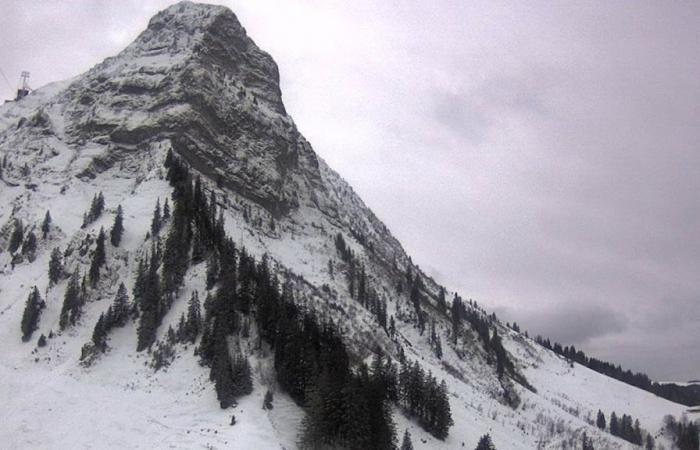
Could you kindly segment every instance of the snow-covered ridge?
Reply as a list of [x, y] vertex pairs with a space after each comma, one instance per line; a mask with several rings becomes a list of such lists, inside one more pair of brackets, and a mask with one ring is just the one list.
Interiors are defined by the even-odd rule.
[[[230, 412], [219, 410], [211, 384], [189, 349], [178, 348], [178, 358], [167, 371], [154, 372], [143, 364], [149, 357], [136, 351], [133, 323], [111, 337], [109, 352], [88, 370], [78, 364], [81, 346], [90, 339], [97, 317], [107, 309], [120, 281], [132, 289], [139, 257], [152, 245], [146, 238], [156, 200], [164, 201], [171, 193], [162, 163], [170, 149], [204, 177], [205, 190], [215, 194], [230, 236], [258, 259], [267, 253], [273, 264], [304, 279], [300, 302], [339, 324], [357, 359], [367, 358], [377, 347], [394, 357], [401, 343], [408, 357], [448, 382], [455, 425], [446, 441], [438, 441], [397, 410], [394, 415], [400, 434], [409, 427], [419, 448], [473, 448], [481, 435], [489, 431], [499, 449], [563, 448], [579, 441], [583, 431], [594, 438], [597, 448], [632, 448], [630, 444], [597, 429], [593, 424], [597, 410], [633, 415], [663, 443], [660, 431], [664, 414], [680, 415], [686, 408], [570, 363], [500, 324], [494, 324], [512, 358], [536, 392], [511, 383], [522, 401], [514, 410], [503, 401], [503, 384], [497, 379], [495, 364], [467, 323], [457, 345], [450, 344], [450, 322], [435, 309], [439, 287], [412, 264], [400, 244], [339, 175], [318, 158], [285, 111], [279, 89], [277, 67], [270, 57], [253, 43], [230, 9], [184, 2], [163, 10], [128, 48], [75, 79], [42, 88], [19, 102], [0, 106], [0, 157], [3, 161], [0, 198], [0, 338], [5, 344], [0, 352], [0, 401], [5, 422], [0, 428], [0, 440], [12, 447], [172, 447], [294, 448], [302, 411], [280, 392], [273, 411], [259, 409], [266, 387], [264, 355], [254, 355], [255, 389], [236, 409], [239, 425], [229, 427]], [[119, 248], [108, 248], [106, 277], [91, 297], [79, 325], [58, 334], [58, 318], [67, 280], [50, 288], [46, 272], [52, 248], [76, 249], [65, 261], [68, 270], [85, 269], [90, 255], [78, 251], [85, 242], [89, 251], [100, 228], [110, 228], [118, 204], [124, 208], [126, 232]], [[392, 341], [370, 313], [351, 297], [334, 240], [340, 233], [367, 271], [372, 286], [386, 301], [388, 314], [395, 317], [399, 339]], [[443, 343], [443, 358], [436, 358], [427, 333], [418, 333], [407, 288], [399, 289], [408, 270], [423, 277], [424, 308]], [[51, 211], [52, 227], [47, 239], [39, 238], [35, 261], [14, 261], [7, 247], [16, 219], [38, 235], [46, 211]], [[47, 304], [32, 342], [20, 341], [19, 324], [28, 291], [36, 284]], [[159, 340], [178, 319], [192, 291], [204, 292], [205, 263], [190, 268], [184, 288], [159, 329]], [[104, 192], [106, 211], [99, 220], [82, 229], [83, 215], [97, 192]], [[36, 336], [55, 334], [46, 347], [36, 348]], [[112, 417], [95, 406], [99, 401], [115, 405]], [[80, 425], [94, 417], [96, 426], [87, 431]]]

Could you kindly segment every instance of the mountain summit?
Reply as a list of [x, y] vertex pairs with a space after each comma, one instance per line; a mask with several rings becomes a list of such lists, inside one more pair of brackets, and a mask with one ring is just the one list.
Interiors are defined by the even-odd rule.
[[250, 39], [232, 11], [224, 7], [181, 2], [157, 14], [132, 45], [78, 77], [41, 88], [17, 102], [0, 105], [0, 321], [0, 396], [4, 415], [0, 438], [8, 447], [199, 448], [396, 448], [404, 435], [418, 448], [473, 448], [486, 433], [499, 449], [575, 448], [592, 443], [598, 448], [635, 448], [628, 437], [595, 425], [596, 413], [639, 421], [634, 430], [671, 445], [661, 418], [667, 414], [680, 415], [686, 408], [592, 371], [549, 350], [423, 273], [385, 226], [342, 179], [319, 158], [284, 111], [276, 63]]
[[300, 198], [310, 184], [319, 184], [320, 175], [316, 156], [286, 114], [281, 98], [278, 69], [271, 57], [256, 46], [230, 10], [222, 7], [180, 2], [156, 15], [142, 34], [120, 54], [106, 60], [69, 87], [67, 93], [72, 99], [66, 110], [69, 120], [65, 132], [76, 141], [94, 141], [112, 146], [110, 152], [93, 164], [92, 173], [104, 170], [120, 159], [120, 155], [167, 137], [171, 139], [173, 150], [204, 175], [262, 205], [275, 216], [284, 215], [308, 198]]

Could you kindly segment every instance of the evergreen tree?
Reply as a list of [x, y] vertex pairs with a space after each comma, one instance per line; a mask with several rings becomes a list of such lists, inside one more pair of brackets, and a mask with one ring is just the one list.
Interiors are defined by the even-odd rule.
[[101, 191], [99, 194], [94, 195], [88, 212], [84, 216], [83, 221], [82, 228], [84, 228], [88, 225], [96, 220], [101, 216], [104, 209], [105, 203], [104, 197]]
[[100, 217], [103, 211], [105, 206], [105, 202], [104, 197], [102, 192], [100, 191], [96, 198], [96, 201], [94, 207], [90, 209], [94, 219], [92, 220], [95, 220]]
[[111, 243], [114, 247], [118, 247], [121, 241], [122, 236], [124, 231], [123, 222], [123, 211], [121, 205], [118, 205], [113, 225], [110, 231], [110, 239]]
[[47, 209], [44, 219], [42, 223], [41, 228], [43, 235], [43, 239], [46, 239], [50, 230], [52, 219], [49, 211]]
[[106, 351], [107, 343], [106, 345], [107, 331], [107, 327], [105, 318], [104, 314], [101, 314], [98, 319], [94, 328], [92, 336], [93, 345], [102, 352]]
[[263, 404], [263, 410], [272, 410], [273, 408], [273, 392], [269, 389], [268, 389], [265, 394]]
[[207, 262], [206, 281], [206, 289], [208, 290], [212, 289], [218, 280], [220, 271], [219, 264], [219, 260], [217, 252], [212, 252], [212, 253]]
[[631, 442], [635, 444], [640, 446], [643, 445], [643, 439], [640, 426], [639, 420], [637, 419], [634, 423], [634, 427], [632, 432], [631, 435]]
[[141, 297], [139, 301], [140, 313], [140, 320], [137, 332], [137, 351], [141, 351], [151, 346], [155, 340], [156, 331], [161, 321], [162, 315], [160, 279], [157, 272], [158, 264], [157, 259], [152, 256], [148, 270], [144, 276]]
[[231, 367], [233, 387], [233, 396], [237, 398], [251, 393], [253, 389], [252, 382], [251, 368], [247, 357], [243, 355], [238, 355], [231, 361]]
[[447, 309], [445, 288], [440, 286], [440, 290], [438, 295], [437, 304], [438, 311], [443, 315], [446, 315]]
[[62, 260], [62, 255], [60, 249], [56, 246], [52, 251], [49, 263], [48, 274], [50, 286], [52, 286], [59, 282], [63, 275], [64, 270]]
[[615, 412], [613, 411], [610, 416], [610, 421], [609, 425], [610, 433], [614, 436], [619, 436], [619, 426], [617, 416]]
[[127, 323], [129, 316], [130, 308], [128, 302], [128, 295], [126, 287], [124, 283], [120, 283], [118, 290], [111, 308], [111, 315], [109, 323], [109, 327], [122, 327]]
[[91, 264], [89, 272], [89, 276], [90, 280], [92, 286], [95, 287], [99, 281], [100, 275], [100, 269], [104, 264], [106, 260], [105, 247], [105, 235], [104, 230], [105, 229], [101, 228], [98, 236], [97, 241], [96, 247]]
[[441, 359], [443, 355], [441, 340], [439, 336], [438, 335], [435, 339], [435, 356], [439, 359]]
[[[189, 264], [189, 255], [192, 233], [189, 217], [187, 191], [179, 193], [175, 198], [175, 207], [171, 226], [165, 244], [165, 248], [163, 254], [163, 268], [162, 272], [163, 288], [163, 292], [168, 295], [175, 295], [182, 283]], [[154, 221], [160, 223], [160, 213], [158, 203], [154, 215]]]
[[606, 422], [604, 413], [600, 410], [598, 410], [596, 424], [599, 429], [604, 430], [605, 430], [606, 426]]
[[160, 202], [158, 198], [156, 205], [154, 209], [153, 216], [151, 224], [151, 236], [156, 237], [160, 231], [162, 223], [161, 214]]
[[653, 438], [651, 434], [647, 434], [646, 440], [646, 444], [645, 446], [646, 450], [654, 450], [655, 446], [654, 438]]
[[163, 208], [162, 220], [163, 222], [167, 221], [170, 217], [170, 208], [169, 203], [167, 197], [166, 199]]
[[60, 315], [59, 324], [60, 329], [63, 330], [75, 323], [72, 319], [79, 317], [80, 313], [73, 312], [77, 310], [79, 311], [82, 305], [81, 298], [81, 291], [78, 271], [77, 270], [72, 274], [65, 292], [64, 299]]
[[27, 236], [22, 246], [22, 255], [26, 256], [30, 262], [34, 261], [36, 256], [37, 240], [36, 236], [32, 230], [27, 235]]
[[413, 445], [411, 439], [411, 435], [407, 428], [404, 434], [402, 443], [401, 448], [401, 450], [413, 450]]
[[461, 322], [462, 300], [459, 296], [455, 293], [453, 300], [451, 311], [453, 344], [456, 345], [459, 333]]
[[38, 327], [38, 322], [41, 314], [41, 310], [46, 306], [42, 299], [36, 286], [34, 286], [29, 295], [26, 303], [21, 322], [22, 339], [25, 343], [30, 340], [33, 333]]
[[184, 339], [189, 342], [194, 343], [201, 330], [202, 322], [200, 304], [197, 291], [194, 291], [190, 299], [188, 306], [187, 318], [185, 322], [185, 326]]
[[497, 329], [494, 329], [493, 336], [491, 340], [491, 348], [493, 348], [496, 354], [497, 371], [497, 375], [499, 379], [503, 377], [505, 370], [506, 361], [507, 357], [505, 349], [502, 345], [500, 337], [498, 334]]
[[143, 298], [145, 287], [147, 273], [146, 272], [146, 267], [148, 264], [145, 257], [140, 259], [137, 269], [136, 276], [132, 293], [134, 300], [135, 306], [140, 307], [141, 302]]
[[495, 450], [495, 447], [492, 442], [491, 438], [489, 434], [486, 434], [481, 437], [475, 450]]
[[436, 395], [432, 396], [434, 401], [431, 414], [433, 426], [432, 425], [433, 430], [431, 433], [439, 439], [444, 440], [448, 435], [449, 429], [454, 423], [451, 414], [451, 410], [449, 402], [446, 382], [443, 379], [436, 392]]
[[13, 231], [10, 238], [9, 245], [8, 249], [10, 253], [15, 253], [20, 247], [24, 239], [24, 228], [22, 223], [19, 219], [15, 219]]

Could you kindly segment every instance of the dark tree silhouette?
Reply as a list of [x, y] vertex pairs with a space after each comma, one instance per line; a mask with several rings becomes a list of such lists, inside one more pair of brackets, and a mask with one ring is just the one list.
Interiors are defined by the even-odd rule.
[[49, 211], [47, 210], [43, 221], [41, 227], [43, 239], [46, 239], [50, 231], [52, 220], [51, 216]]
[[36, 286], [34, 286], [29, 295], [26, 303], [21, 322], [22, 340], [25, 342], [29, 341], [34, 331], [38, 328], [38, 324], [42, 309], [45, 307], [45, 303], [41, 297]]
[[118, 205], [113, 225], [110, 231], [110, 242], [114, 247], [118, 247], [121, 241], [122, 236], [124, 231], [123, 222], [123, 211], [121, 205]]

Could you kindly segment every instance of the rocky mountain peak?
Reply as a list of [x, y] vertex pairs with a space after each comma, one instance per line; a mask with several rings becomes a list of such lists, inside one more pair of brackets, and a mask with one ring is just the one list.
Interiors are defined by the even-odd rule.
[[81, 175], [91, 177], [111, 167], [126, 156], [148, 148], [155, 142], [169, 141], [175, 151], [205, 175], [261, 205], [275, 216], [282, 216], [317, 195], [312, 190], [320, 186], [320, 173], [316, 156], [309, 145], [298, 132], [282, 103], [277, 66], [267, 53], [259, 49], [248, 36], [232, 11], [224, 7], [183, 2], [167, 8], [152, 18], [147, 29], [121, 53], [104, 61], [76, 80], [65, 90], [60, 101], [64, 107], [66, 141], [79, 147], [99, 145], [106, 148]]

